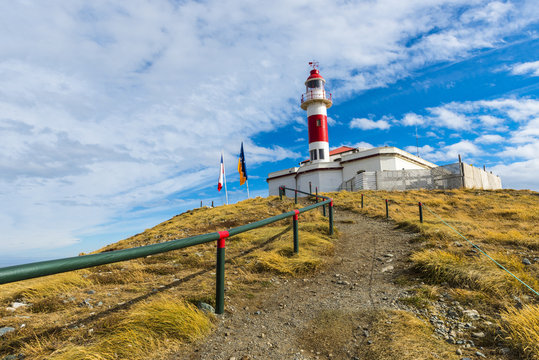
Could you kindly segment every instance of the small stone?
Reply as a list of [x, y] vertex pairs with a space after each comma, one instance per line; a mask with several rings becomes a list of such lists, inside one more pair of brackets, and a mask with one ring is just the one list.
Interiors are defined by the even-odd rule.
[[267, 336], [263, 333], [259, 335], [259, 338], [264, 338]]
[[92, 295], [90, 294], [95, 294], [95, 290], [89, 290], [85, 293]]
[[206, 303], [202, 302], [199, 302], [196, 307], [205, 312], [214, 313], [215, 313], [215, 309], [210, 305]]
[[236, 360], [236, 357], [230, 357], [229, 360]]
[[0, 329], [0, 337], [8, 333], [15, 331], [15, 328], [11, 327], [3, 327], [1, 328]]
[[472, 359], [468, 357], [465, 357], [461, 358], [461, 360], [472, 360]]
[[482, 352], [476, 351], [475, 355], [481, 357], [486, 358], [486, 357]]
[[531, 261], [529, 259], [525, 258], [523, 258], [522, 263], [525, 265], [531, 265]]
[[25, 303], [19, 302], [13, 302], [11, 305], [12, 308], [17, 309], [21, 307], [29, 306]]
[[461, 349], [459, 347], [456, 351], [457, 356], [458, 355], [462, 355], [463, 353]]
[[463, 315], [468, 317], [469, 318], [473, 320], [479, 320], [480, 318], [480, 317], [479, 313], [475, 310], [464, 310], [463, 313]]
[[386, 257], [390, 257], [390, 258], [394, 256], [393, 254], [387, 253], [389, 254], [385, 254], [382, 256]]
[[260, 315], [261, 313], [261, 311], [259, 310], [253, 313], [256, 315]]
[[454, 245], [457, 247], [462, 247], [463, 246], [460, 242], [456, 241], [455, 240]]
[[474, 332], [473, 334], [472, 332], [472, 337], [477, 338], [483, 338], [485, 337], [485, 333], [483, 332]]
[[387, 266], [381, 269], [381, 271], [382, 273], [390, 271], [391, 271], [395, 268], [391, 265], [390, 265], [388, 266]]

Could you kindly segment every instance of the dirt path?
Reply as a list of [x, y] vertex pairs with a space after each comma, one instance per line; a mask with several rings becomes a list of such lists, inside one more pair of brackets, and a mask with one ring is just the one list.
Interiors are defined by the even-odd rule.
[[226, 304], [233, 313], [227, 312], [220, 318], [216, 331], [199, 344], [195, 344], [186, 352], [174, 355], [171, 359], [306, 359], [324, 358], [329, 355], [303, 350], [299, 337], [313, 319], [328, 311], [348, 309], [354, 310], [373, 308], [393, 308], [396, 300], [404, 289], [393, 282], [409, 265], [406, 260], [415, 246], [410, 240], [417, 235], [394, 230], [394, 225], [388, 221], [372, 219], [348, 212], [336, 210], [335, 220], [341, 235], [336, 244], [334, 263], [312, 278], [291, 280], [276, 278], [274, 282], [275, 287], [264, 293], [267, 297], [258, 296], [235, 309], [236, 304]]

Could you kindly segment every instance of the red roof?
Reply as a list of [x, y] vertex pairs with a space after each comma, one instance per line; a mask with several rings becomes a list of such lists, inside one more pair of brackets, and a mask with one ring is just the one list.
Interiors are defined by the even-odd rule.
[[310, 71], [310, 75], [307, 79], [306, 81], [308, 81], [314, 78], [316, 78], [321, 79], [325, 81], [323, 77], [320, 75], [318, 70], [316, 69], [314, 69]]
[[356, 149], [348, 146], [342, 146], [338, 148], [330, 151], [330, 156], [335, 155], [346, 152]]

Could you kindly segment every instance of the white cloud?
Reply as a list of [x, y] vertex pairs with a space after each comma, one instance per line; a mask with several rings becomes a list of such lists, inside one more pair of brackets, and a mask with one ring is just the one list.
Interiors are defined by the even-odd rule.
[[371, 144], [367, 142], [362, 141], [362, 142], [357, 143], [351, 146], [352, 147], [356, 148], [367, 149], [373, 148], [375, 147]]
[[504, 139], [502, 136], [495, 134], [485, 134], [475, 139], [476, 142], [482, 144], [487, 144], [500, 143], [504, 141]]
[[536, 175], [539, 174], [539, 158], [536, 157], [529, 160], [497, 165], [492, 168], [492, 172], [500, 176], [502, 180], [502, 185], [504, 188], [523, 189], [530, 189], [535, 191], [539, 191], [539, 177]]
[[424, 124], [426, 119], [422, 116], [418, 115], [414, 113], [407, 113], [403, 118], [401, 121], [402, 125], [407, 126], [419, 125], [423, 125]]
[[482, 115], [478, 116], [479, 119], [483, 125], [491, 127], [499, 125], [503, 123], [504, 121], [503, 119], [490, 115]]
[[[249, 141], [253, 136], [292, 124], [305, 124], [305, 113], [297, 109], [306, 73], [305, 62], [316, 56], [329, 83], [340, 84], [333, 88], [335, 102], [342, 101], [361, 90], [392, 83], [426, 64], [459, 58], [476, 49], [501, 43], [504, 37], [538, 19], [534, 1], [523, 1], [517, 8], [505, 9], [500, 4], [451, 0], [438, 2], [381, 0], [350, 3], [323, 1], [314, 7], [311, 2], [278, 0], [269, 7], [234, 0], [198, 2], [146, 1], [139, 0], [123, 3], [75, 0], [67, 2], [6, 2], [0, 5], [0, 20], [4, 29], [0, 54], [0, 131], [2, 136], [0, 165], [1, 203], [17, 205], [0, 212], [3, 251], [59, 246], [72, 243], [118, 217], [128, 217], [131, 209], [162, 201], [172, 210], [178, 204], [164, 201], [180, 193], [184, 195], [214, 183], [220, 150], [224, 150], [228, 168], [234, 168], [240, 141], [245, 140], [249, 166], [298, 155], [290, 150]], [[391, 120], [364, 121], [361, 126], [388, 130]], [[457, 116], [446, 112], [431, 116], [441, 126], [451, 125], [450, 118]], [[464, 6], [469, 18], [461, 15]]]
[[[420, 152], [421, 156], [431, 161], [435, 162], [439, 161], [450, 162], [456, 162], [458, 159], [458, 155], [460, 155], [464, 158], [472, 158], [476, 155], [480, 154], [481, 150], [475, 144], [468, 140], [461, 140], [460, 142], [449, 145], [444, 145], [437, 149], [427, 145], [420, 147]], [[415, 147], [411, 146], [406, 148], [413, 150], [409, 152], [415, 153]]]
[[533, 62], [519, 63], [512, 66], [511, 71], [512, 74], [518, 75], [522, 75], [539, 76], [539, 61], [535, 61]]
[[466, 130], [470, 129], [471, 121], [465, 115], [452, 111], [445, 107], [438, 107], [434, 108], [427, 108], [433, 115], [431, 118], [434, 123], [438, 126], [456, 130]]
[[332, 117], [328, 116], [327, 118], [327, 122], [329, 126], [334, 126], [338, 124], [338, 122], [334, 119]]
[[376, 129], [385, 130], [390, 128], [391, 126], [388, 121], [383, 119], [376, 121], [364, 118], [355, 118], [350, 121], [350, 128], [358, 128], [364, 130], [369, 130]]

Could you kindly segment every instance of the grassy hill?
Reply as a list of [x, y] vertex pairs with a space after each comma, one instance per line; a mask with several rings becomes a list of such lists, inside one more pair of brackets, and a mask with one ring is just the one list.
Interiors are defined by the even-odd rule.
[[[159, 358], [209, 333], [216, 322], [214, 316], [200, 311], [195, 305], [202, 301], [213, 305], [215, 294], [215, 244], [205, 244], [156, 256], [0, 286], [0, 326], [15, 329], [0, 338], [0, 355], [23, 353], [29, 358], [68, 359], [113, 359]], [[389, 199], [390, 215], [397, 227], [420, 233], [421, 249], [412, 256], [413, 274], [398, 280], [405, 284], [416, 283], [414, 294], [400, 300], [416, 308], [429, 308], [441, 292], [447, 292], [455, 299], [488, 315], [492, 326], [486, 326], [484, 342], [503, 342], [530, 358], [539, 359], [539, 298], [512, 277], [497, 267], [428, 211], [424, 211], [424, 224], [419, 223], [417, 202], [420, 201], [534, 289], [539, 289], [539, 193], [525, 191], [486, 191], [456, 190], [447, 191], [365, 192], [365, 207], [361, 208], [360, 193], [340, 192], [332, 195], [337, 207], [373, 217], [385, 217], [385, 198]], [[301, 247], [299, 255], [293, 255], [290, 219], [236, 236], [227, 241], [226, 306], [234, 299], [255, 297], [270, 288], [274, 277], [304, 276], [315, 273], [329, 263], [338, 233], [331, 238], [327, 231], [327, 220], [316, 210], [301, 215], [300, 227]], [[177, 216], [144, 232], [101, 249], [107, 251], [155, 243], [234, 227], [294, 209], [293, 201], [281, 201], [276, 197], [252, 199], [224, 207], [195, 209]], [[524, 259], [530, 260], [530, 265], [524, 265]], [[25, 305], [14, 309], [17, 302]]]
[[[21, 353], [30, 358], [43, 359], [128, 359], [147, 358], [148, 354], [158, 357], [179, 348], [183, 344], [204, 336], [213, 328], [214, 316], [200, 311], [195, 305], [202, 302], [214, 305], [216, 244], [210, 243], [154, 256], [0, 286], [0, 327], [10, 327], [16, 330], [1, 337], [0, 356]], [[301, 214], [301, 252], [294, 256], [291, 220], [284, 220], [228, 239], [226, 250], [227, 266], [225, 295], [229, 298], [239, 294], [248, 298], [267, 288], [273, 276], [297, 276], [315, 272], [332, 256], [333, 239], [328, 234], [327, 218], [323, 218], [319, 210]], [[293, 201], [280, 201], [277, 196], [265, 199], [257, 198], [220, 208], [201, 208], [186, 212], [132, 237], [107, 246], [98, 252], [110, 251], [155, 243], [227, 229], [292, 210], [294, 206]], [[12, 308], [14, 303], [26, 304], [16, 309]]]

